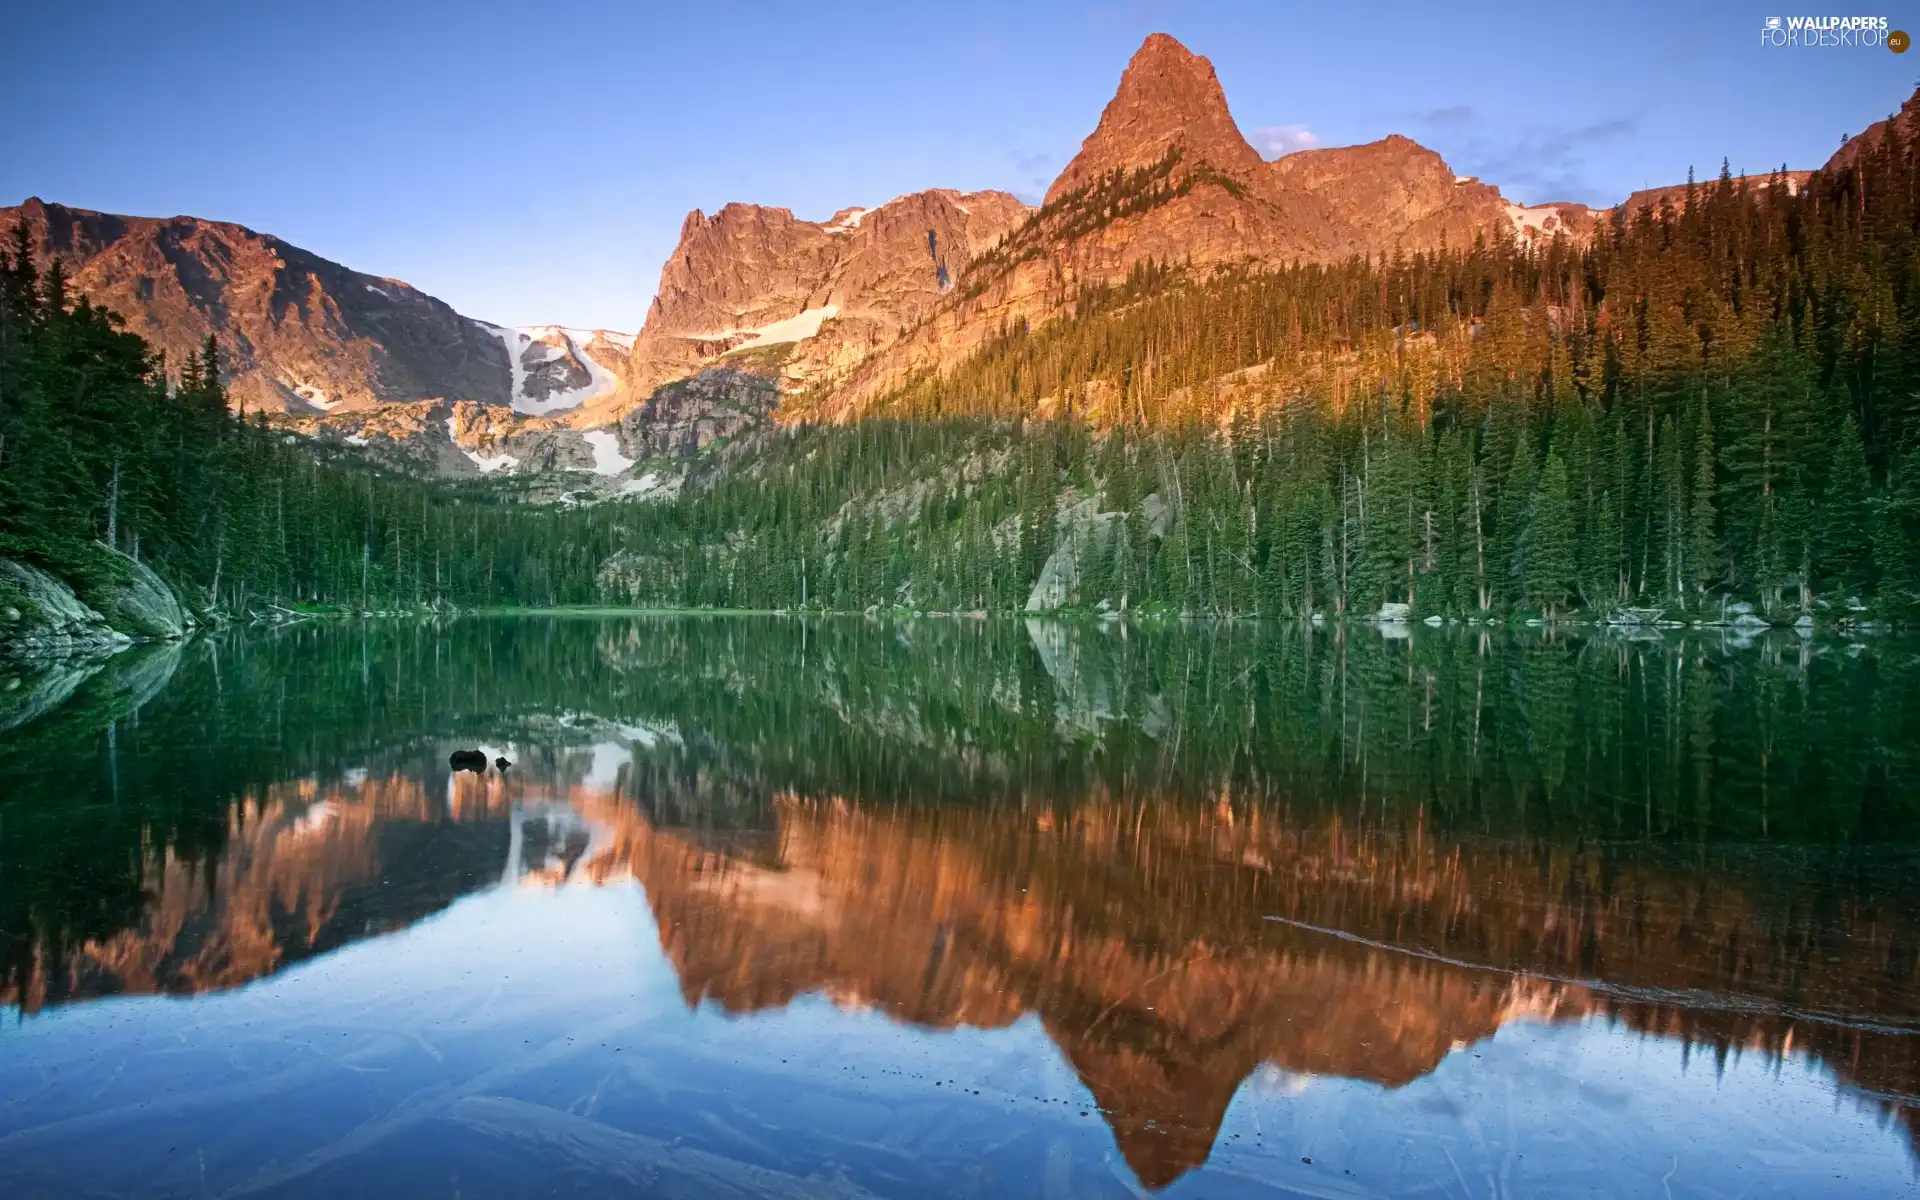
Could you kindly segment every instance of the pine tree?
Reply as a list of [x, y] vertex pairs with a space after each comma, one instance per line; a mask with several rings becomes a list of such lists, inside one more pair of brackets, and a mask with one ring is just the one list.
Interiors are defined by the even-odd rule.
[[1700, 409], [1695, 436], [1695, 455], [1688, 529], [1687, 561], [1692, 584], [1701, 604], [1705, 604], [1705, 595], [1720, 576], [1715, 499], [1718, 486], [1715, 470], [1712, 416], [1703, 401]]
[[1574, 522], [1566, 469], [1557, 452], [1549, 452], [1543, 467], [1524, 540], [1525, 585], [1528, 601], [1540, 607], [1547, 620], [1551, 621], [1573, 591], [1577, 578], [1577, 553], [1574, 538]]
[[1833, 435], [1826, 487], [1819, 507], [1817, 549], [1821, 576], [1845, 596], [1858, 596], [1870, 590], [1870, 570], [1874, 555], [1871, 509], [1872, 483], [1857, 422], [1849, 411]]

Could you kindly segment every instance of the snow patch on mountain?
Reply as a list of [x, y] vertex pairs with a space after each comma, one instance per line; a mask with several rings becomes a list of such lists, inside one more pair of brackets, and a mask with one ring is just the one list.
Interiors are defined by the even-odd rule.
[[592, 450], [594, 458], [593, 472], [605, 476], [618, 475], [633, 466], [636, 460], [625, 457], [620, 451], [618, 439], [613, 433], [603, 430], [585, 431], [582, 436]]
[[553, 406], [565, 400], [567, 407], [577, 407], [618, 390], [619, 379], [586, 351], [586, 343], [574, 338], [569, 334], [575, 356], [589, 372], [589, 382], [581, 388], [572, 392], [548, 398], [549, 411], [554, 411]]
[[589, 341], [602, 341], [612, 345], [620, 347], [623, 351], [631, 351], [636, 338], [637, 334], [601, 329], [595, 329]]
[[646, 499], [669, 494], [667, 484], [658, 473], [649, 471], [637, 479], [629, 479], [622, 484], [619, 490], [620, 495], [631, 498]]
[[338, 403], [329, 399], [325, 391], [308, 385], [302, 385], [294, 388], [294, 394], [307, 403], [323, 411], [328, 411]]
[[1523, 239], [1551, 237], [1554, 232], [1564, 230], [1567, 222], [1556, 205], [1542, 205], [1529, 208], [1508, 200], [1506, 211], [1517, 236]]
[[[529, 339], [518, 331], [481, 322], [475, 323], [501, 339], [504, 345], [509, 363], [510, 374], [509, 403], [516, 410], [520, 409], [525, 386], [526, 374], [521, 358], [523, 343]], [[448, 427], [451, 434], [451, 419]]]
[[630, 350], [636, 335], [603, 329], [584, 329], [554, 325], [520, 327], [520, 331], [536, 339], [563, 337], [570, 341], [578, 352], [583, 352], [594, 342], [603, 342]]
[[[537, 326], [509, 328], [476, 321], [478, 325], [500, 339], [507, 351], [511, 373], [509, 403], [514, 411], [539, 417], [574, 409], [619, 389], [619, 379], [589, 354], [586, 347], [601, 338], [630, 352], [634, 335], [580, 330], [557, 326]], [[528, 392], [529, 367], [570, 356], [580, 363], [590, 378], [583, 386], [536, 398]]]
[[825, 322], [838, 316], [840, 306], [830, 303], [820, 308], [805, 310], [794, 316], [751, 329], [737, 329], [713, 333], [689, 334], [689, 338], [695, 340], [724, 340], [743, 336], [747, 339], [732, 347], [735, 351], [776, 344], [802, 341], [816, 335]]
[[463, 450], [464, 455], [473, 462], [483, 474], [489, 474], [498, 469], [510, 474], [520, 461], [514, 456], [505, 454], [486, 456], [471, 450]]

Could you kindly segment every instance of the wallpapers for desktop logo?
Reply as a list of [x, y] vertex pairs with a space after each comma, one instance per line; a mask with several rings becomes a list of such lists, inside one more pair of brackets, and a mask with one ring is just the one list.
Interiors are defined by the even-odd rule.
[[1877, 48], [1885, 46], [1897, 53], [1904, 52], [1909, 42], [1905, 32], [1890, 29], [1889, 19], [1883, 16], [1795, 16], [1783, 17], [1766, 17], [1762, 31], [1762, 45], [1774, 47], [1844, 48]]

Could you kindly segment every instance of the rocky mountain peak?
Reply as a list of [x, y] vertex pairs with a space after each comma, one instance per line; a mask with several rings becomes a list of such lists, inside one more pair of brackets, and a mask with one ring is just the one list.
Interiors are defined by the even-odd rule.
[[1049, 202], [1107, 172], [1144, 166], [1158, 161], [1169, 148], [1177, 148], [1187, 157], [1236, 174], [1258, 168], [1261, 158], [1240, 132], [1229, 111], [1225, 95], [1209, 60], [1194, 54], [1170, 35], [1157, 33], [1148, 37], [1129, 63], [1094, 132], [1085, 141], [1079, 153], [1050, 187], [1046, 198]]

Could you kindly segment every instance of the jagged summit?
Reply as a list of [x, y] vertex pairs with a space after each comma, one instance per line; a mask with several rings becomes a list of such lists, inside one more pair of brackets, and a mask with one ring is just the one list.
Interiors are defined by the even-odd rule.
[[1252, 171], [1262, 163], [1259, 155], [1240, 133], [1209, 59], [1195, 55], [1170, 35], [1157, 33], [1150, 35], [1130, 61], [1095, 130], [1046, 193], [1049, 202], [1107, 172], [1152, 164], [1173, 147], [1191, 159], [1234, 173]]
[[629, 360], [630, 400], [640, 402], [658, 385], [685, 377], [708, 365], [725, 365], [739, 351], [767, 352], [805, 340], [813, 351], [787, 366], [790, 380], [855, 362], [933, 309], [971, 259], [1020, 224], [1032, 210], [1005, 192], [934, 189], [899, 196], [873, 207], [843, 207], [826, 222], [802, 221], [787, 209], [730, 203], [711, 216], [693, 210], [683, 223], [679, 244], [662, 269], [659, 287]]

